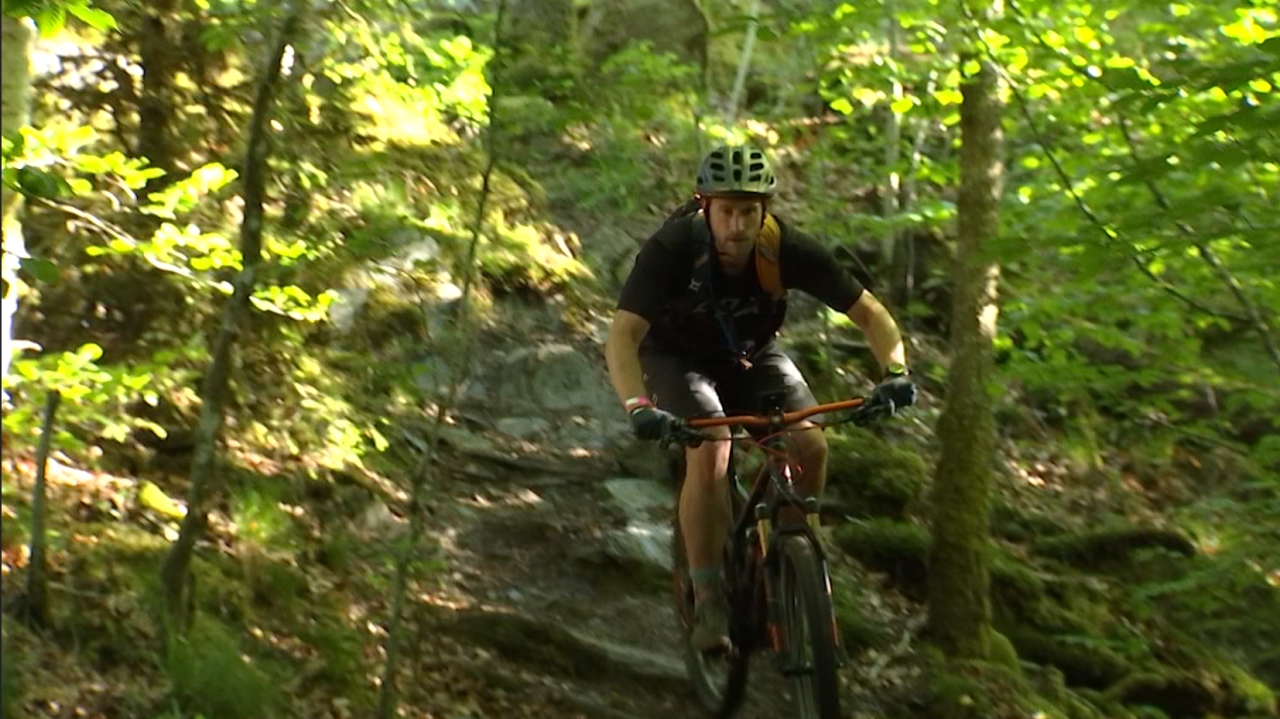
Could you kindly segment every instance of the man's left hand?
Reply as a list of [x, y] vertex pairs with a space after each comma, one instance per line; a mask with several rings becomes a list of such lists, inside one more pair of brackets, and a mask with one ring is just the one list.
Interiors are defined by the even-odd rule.
[[882, 381], [872, 392], [872, 401], [884, 404], [888, 408], [891, 414], [897, 410], [914, 404], [917, 397], [917, 387], [906, 375], [893, 375]]

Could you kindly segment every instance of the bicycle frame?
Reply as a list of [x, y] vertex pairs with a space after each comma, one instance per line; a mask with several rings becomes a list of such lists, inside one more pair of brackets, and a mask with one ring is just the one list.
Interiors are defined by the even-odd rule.
[[[819, 413], [861, 407], [865, 403], [860, 399], [828, 404], [790, 413], [774, 409], [766, 416], [740, 416], [691, 420], [687, 424], [693, 429], [732, 425], [763, 428], [766, 436], [753, 442], [766, 454], [766, 460], [759, 470], [737, 516], [733, 518], [729, 538], [732, 560], [728, 569], [735, 575], [726, 577], [732, 587], [742, 592], [754, 608], [754, 593], [757, 582], [763, 585], [769, 647], [777, 653], [781, 647], [776, 624], [781, 610], [774, 592], [775, 550], [779, 541], [788, 535], [803, 534], [815, 550], [829, 595], [832, 589], [826, 555], [816, 533], [818, 522], [818, 498], [812, 497], [802, 498], [793, 491], [791, 454], [787, 449], [774, 446], [793, 429], [788, 426]], [[733, 464], [734, 438], [729, 437], [731, 444], [728, 481], [730, 495], [740, 491], [736, 469]], [[805, 522], [779, 521], [782, 510], [792, 506], [805, 515]], [[757, 562], [764, 575], [754, 576], [752, 564]], [[837, 643], [839, 639], [834, 614], [831, 620]], [[745, 573], [747, 582], [739, 584], [738, 572]], [[747, 556], [751, 549], [758, 551], [754, 557]]]

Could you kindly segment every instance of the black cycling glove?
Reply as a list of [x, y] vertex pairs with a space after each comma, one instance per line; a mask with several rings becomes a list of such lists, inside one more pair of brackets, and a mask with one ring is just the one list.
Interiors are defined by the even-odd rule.
[[891, 414], [902, 408], [912, 406], [917, 398], [917, 387], [910, 379], [905, 369], [899, 365], [891, 369], [888, 375], [872, 392], [873, 401], [886, 406]]
[[669, 412], [647, 404], [638, 407], [630, 413], [630, 419], [634, 433], [639, 439], [658, 440], [668, 435], [678, 420], [676, 416]]

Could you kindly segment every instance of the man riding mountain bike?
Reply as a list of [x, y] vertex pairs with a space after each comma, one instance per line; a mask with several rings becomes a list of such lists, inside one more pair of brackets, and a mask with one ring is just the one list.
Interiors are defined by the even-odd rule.
[[[910, 406], [917, 392], [908, 375], [900, 330], [888, 311], [835, 261], [833, 254], [816, 240], [767, 212], [778, 182], [765, 152], [750, 146], [720, 146], [709, 153], [698, 171], [694, 201], [646, 241], [622, 290], [606, 346], [606, 358], [613, 385], [639, 438], [655, 440], [667, 436], [679, 419], [758, 411], [762, 395], [784, 396], [781, 409], [789, 412], [815, 406], [817, 401], [794, 363], [778, 348], [775, 337], [786, 312], [785, 290], [797, 289], [848, 315], [866, 335], [885, 376], [873, 393], [890, 407]], [[686, 472], [679, 499], [678, 513], [697, 604], [690, 641], [700, 652], [728, 646], [728, 616], [720, 563], [730, 515], [724, 501], [730, 443], [712, 441], [686, 450]], [[822, 432], [806, 420], [793, 435], [803, 471], [795, 486], [802, 496], [820, 496], [825, 481], [827, 445]], [[727, 440], [730, 430], [721, 426], [712, 435]]]

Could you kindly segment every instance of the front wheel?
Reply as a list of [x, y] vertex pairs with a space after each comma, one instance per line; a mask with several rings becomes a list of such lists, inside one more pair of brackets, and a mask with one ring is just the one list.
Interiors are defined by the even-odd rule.
[[805, 534], [786, 537], [779, 545], [777, 575], [781, 601], [782, 661], [783, 672], [790, 684], [796, 715], [802, 719], [840, 719], [835, 627], [832, 620], [831, 597], [825, 574], [811, 540]]

